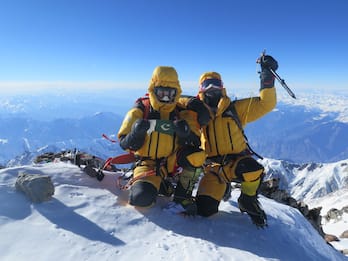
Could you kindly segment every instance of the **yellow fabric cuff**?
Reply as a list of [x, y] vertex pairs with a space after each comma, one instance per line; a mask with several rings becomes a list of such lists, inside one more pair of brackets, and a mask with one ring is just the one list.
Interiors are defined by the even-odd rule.
[[242, 174], [245, 181], [250, 182], [254, 181], [260, 178], [261, 174], [262, 174], [263, 170], [255, 170], [257, 171], [247, 172]]
[[243, 193], [249, 196], [255, 196], [256, 194], [256, 192], [260, 184], [260, 179], [258, 179], [258, 180], [250, 182], [245, 181], [241, 183], [241, 189], [242, 193]]

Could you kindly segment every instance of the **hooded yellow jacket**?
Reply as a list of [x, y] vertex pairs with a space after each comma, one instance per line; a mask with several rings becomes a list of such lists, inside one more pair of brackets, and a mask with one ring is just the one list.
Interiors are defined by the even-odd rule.
[[[211, 114], [212, 118], [207, 126], [203, 128], [201, 139], [202, 141], [202, 146], [208, 157], [221, 156], [229, 154], [238, 154], [247, 149], [247, 145], [242, 130], [241, 130], [228, 109], [231, 104], [231, 100], [227, 96], [224, 88], [223, 96], [220, 100], [215, 115]], [[272, 110], [276, 104], [276, 91], [274, 87], [272, 88], [261, 89], [259, 97], [253, 97], [234, 101], [233, 103], [236, 112], [239, 118], [243, 128], [248, 123], [258, 119]], [[203, 100], [203, 93], [199, 93], [200, 98]]]
[[[194, 132], [199, 138], [200, 134], [200, 127], [197, 120], [197, 113], [192, 110], [186, 110], [184, 102], [179, 102], [181, 95], [181, 89], [176, 70], [172, 67], [164, 66], [155, 67], [148, 89], [148, 100], [151, 107], [156, 113], [156, 117], [150, 117], [147, 119], [155, 119], [168, 121], [170, 123], [179, 119], [184, 119], [188, 124], [192, 132]], [[135, 151], [135, 155], [152, 159], [156, 159], [168, 156], [178, 149], [179, 145], [177, 136], [173, 132], [169, 133], [160, 132], [155, 129], [146, 134], [145, 140], [143, 145], [139, 150]], [[138, 119], [144, 119], [144, 108], [138, 104], [128, 112], [122, 124], [118, 133], [118, 138], [121, 138], [129, 133], [134, 122]], [[161, 103], [156, 97], [153, 89], [157, 86], [176, 88], [177, 92], [174, 102], [170, 103]]]
[[[156, 159], [168, 156], [178, 149], [179, 145], [178, 143], [178, 139], [173, 131], [165, 132], [154, 129], [152, 131], [147, 133], [143, 146], [135, 152], [136, 155], [147, 158]], [[151, 112], [147, 120], [162, 120], [164, 124], [168, 123], [171, 129], [173, 127], [171, 123], [175, 120], [182, 119], [186, 120], [191, 129], [198, 137], [200, 134], [199, 125], [197, 122], [197, 113], [193, 111], [184, 109], [177, 106], [174, 111], [170, 112], [161, 112], [155, 111], [156, 117], [153, 117]], [[138, 106], [134, 106], [127, 114], [124, 120], [118, 133], [119, 138], [129, 133], [134, 122], [138, 119], [143, 119], [144, 115], [144, 111]], [[137, 102], [141, 102], [140, 98]]]

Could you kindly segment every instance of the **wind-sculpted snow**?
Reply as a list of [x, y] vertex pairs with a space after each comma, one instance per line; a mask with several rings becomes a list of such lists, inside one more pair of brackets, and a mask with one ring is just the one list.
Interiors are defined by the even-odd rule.
[[[160, 197], [155, 206], [149, 209], [134, 208], [126, 204], [128, 192], [118, 190], [115, 186], [115, 181], [120, 173], [107, 173], [101, 182], [86, 175], [77, 166], [65, 163], [48, 163], [50, 164], [24, 166], [0, 170], [0, 234], [5, 236], [0, 236], [0, 260], [139, 260], [231, 260], [338, 260], [348, 260], [341, 253], [329, 246], [317, 232], [297, 210], [264, 197], [259, 198], [268, 216], [269, 227], [265, 229], [257, 229], [246, 214], [241, 214], [237, 206], [238, 189], [233, 189], [231, 200], [221, 203], [219, 213], [209, 218], [187, 218], [167, 212], [163, 208], [168, 202], [168, 198]], [[37, 173], [50, 176], [55, 186], [55, 193], [52, 200], [39, 204], [33, 204], [22, 193], [15, 191], [14, 184], [19, 171], [31, 174]]]

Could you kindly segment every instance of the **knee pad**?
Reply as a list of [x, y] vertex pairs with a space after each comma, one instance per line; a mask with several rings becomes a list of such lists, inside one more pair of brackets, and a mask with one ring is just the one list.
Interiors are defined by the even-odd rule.
[[218, 202], [222, 200], [224, 196], [226, 189], [226, 184], [225, 182], [221, 182], [217, 176], [209, 172], [204, 174], [204, 175], [201, 179], [198, 188], [197, 195], [202, 196], [208, 196], [218, 201]]
[[196, 199], [197, 208], [198, 214], [199, 215], [206, 217], [208, 217], [218, 212], [219, 201], [209, 196], [201, 195], [199, 195]]
[[235, 169], [234, 171], [236, 176], [238, 180], [243, 181], [250, 182], [254, 181], [259, 180], [263, 173], [264, 169], [264, 167], [260, 164], [253, 158], [248, 156], [238, 159], [235, 165]]
[[148, 182], [144, 181], [137, 181], [132, 185], [130, 189], [129, 200], [129, 204], [134, 206], [145, 207], [149, 207], [153, 204], [155, 203], [158, 193], [156, 187], [152, 184]]

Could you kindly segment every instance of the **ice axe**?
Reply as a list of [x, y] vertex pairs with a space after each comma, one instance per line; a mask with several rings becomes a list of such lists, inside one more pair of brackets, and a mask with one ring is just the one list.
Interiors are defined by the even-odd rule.
[[[283, 87], [288, 93], [292, 98], [296, 99], [296, 97], [295, 95], [287, 85], [285, 82], [285, 80], [280, 77], [272, 68], [267, 68], [280, 83]], [[264, 50], [261, 55], [260, 58], [258, 58], [256, 62], [260, 64], [261, 64], [261, 60], [265, 55], [266, 51]]]

